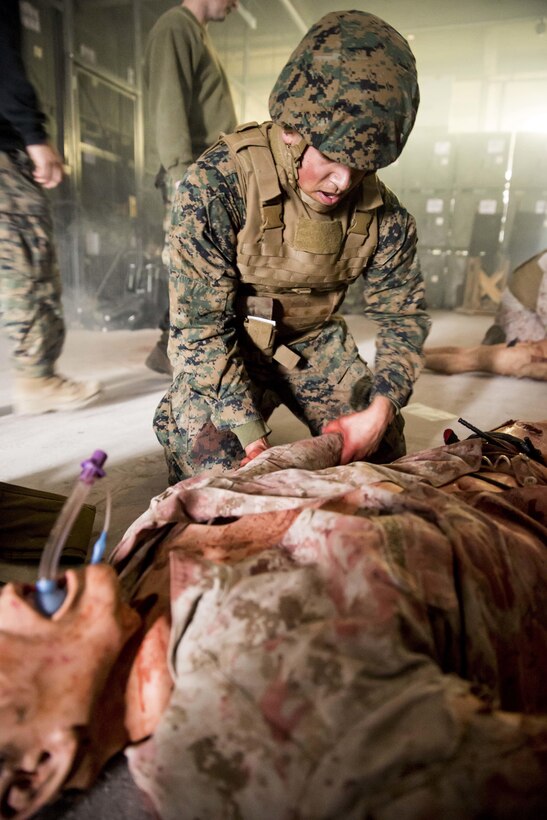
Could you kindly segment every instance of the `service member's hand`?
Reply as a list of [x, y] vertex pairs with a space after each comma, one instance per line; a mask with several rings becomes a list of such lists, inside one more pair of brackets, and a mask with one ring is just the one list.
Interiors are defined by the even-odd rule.
[[57, 151], [51, 144], [37, 144], [35, 145], [27, 145], [26, 150], [34, 165], [33, 175], [36, 182], [43, 187], [48, 189], [55, 188], [61, 181], [63, 177], [63, 165], [62, 160]]
[[341, 458], [341, 464], [347, 464], [353, 461], [363, 460], [367, 455], [372, 455], [378, 448], [389, 424], [394, 416], [394, 406], [390, 400], [382, 396], [377, 396], [365, 410], [342, 416], [326, 424], [322, 431], [324, 433], [340, 433], [343, 438], [343, 444]]
[[240, 466], [244, 466], [263, 452], [271, 447], [270, 446], [266, 438], [263, 437], [255, 441], [245, 447], [246, 456], [242, 460]]

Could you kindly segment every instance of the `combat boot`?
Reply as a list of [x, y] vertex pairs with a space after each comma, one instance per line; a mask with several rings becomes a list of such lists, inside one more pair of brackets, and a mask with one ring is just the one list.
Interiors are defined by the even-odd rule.
[[173, 369], [167, 354], [166, 344], [162, 344], [162, 340], [160, 340], [151, 351], [145, 361], [146, 366], [153, 371], [171, 376], [173, 375]]
[[13, 410], [15, 414], [36, 414], [80, 408], [91, 402], [101, 392], [101, 384], [96, 381], [80, 382], [58, 375], [38, 377], [31, 377], [15, 376]]

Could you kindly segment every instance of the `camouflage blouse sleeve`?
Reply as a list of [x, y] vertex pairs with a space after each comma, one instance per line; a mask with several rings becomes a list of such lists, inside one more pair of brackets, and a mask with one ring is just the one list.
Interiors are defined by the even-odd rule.
[[416, 250], [417, 241], [415, 220], [400, 204], [394, 193], [381, 184], [384, 204], [379, 213], [379, 243], [370, 268], [366, 270], [364, 291], [366, 316], [374, 321], [379, 327], [376, 339], [375, 377], [371, 398], [377, 395], [386, 395], [400, 408], [406, 404], [412, 392], [413, 386], [423, 366], [423, 345], [430, 329], [430, 320], [425, 311], [424, 285]]
[[171, 337], [169, 350], [176, 377], [182, 374], [193, 390], [203, 397], [209, 406], [213, 424], [220, 430], [232, 429], [256, 421], [261, 428], [257, 436], [264, 435], [268, 430], [253, 402], [249, 381], [242, 358], [239, 353], [235, 301], [238, 284], [236, 261], [237, 234], [245, 220], [245, 205], [239, 189], [237, 173], [224, 145], [216, 144], [190, 167], [175, 197], [169, 241], [170, 253], [170, 307]]

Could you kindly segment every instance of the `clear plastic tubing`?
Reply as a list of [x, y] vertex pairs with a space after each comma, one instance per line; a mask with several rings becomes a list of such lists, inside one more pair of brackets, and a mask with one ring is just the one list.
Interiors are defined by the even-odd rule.
[[57, 582], [58, 565], [62, 551], [70, 532], [95, 480], [105, 475], [102, 467], [108, 455], [100, 450], [96, 450], [91, 457], [81, 463], [82, 471], [70, 495], [67, 499], [51, 531], [43, 550], [38, 573], [38, 581], [36, 585], [37, 602], [42, 610], [47, 614], [52, 614], [60, 605], [64, 599], [65, 591]]

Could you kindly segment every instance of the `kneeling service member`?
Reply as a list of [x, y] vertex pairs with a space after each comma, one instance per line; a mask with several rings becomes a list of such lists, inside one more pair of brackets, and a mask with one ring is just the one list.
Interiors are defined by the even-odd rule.
[[[423, 364], [422, 349], [430, 324], [425, 308], [423, 281], [416, 252], [416, 221], [377, 177], [375, 172], [397, 160], [413, 127], [419, 99], [415, 60], [406, 40], [385, 21], [362, 11], [342, 11], [327, 14], [310, 29], [284, 66], [269, 98], [271, 121], [245, 125], [223, 137], [191, 166], [176, 195], [170, 238], [170, 357], [175, 369], [172, 384], [156, 410], [153, 427], [165, 450], [172, 483], [208, 468], [229, 470], [247, 462], [268, 448], [269, 416], [278, 405], [285, 404], [314, 434], [337, 431], [343, 435], [342, 463], [363, 459], [386, 462], [405, 454], [400, 408], [406, 404]], [[361, 358], [344, 320], [337, 312], [349, 285], [362, 276], [365, 315], [378, 324], [374, 373]]]

